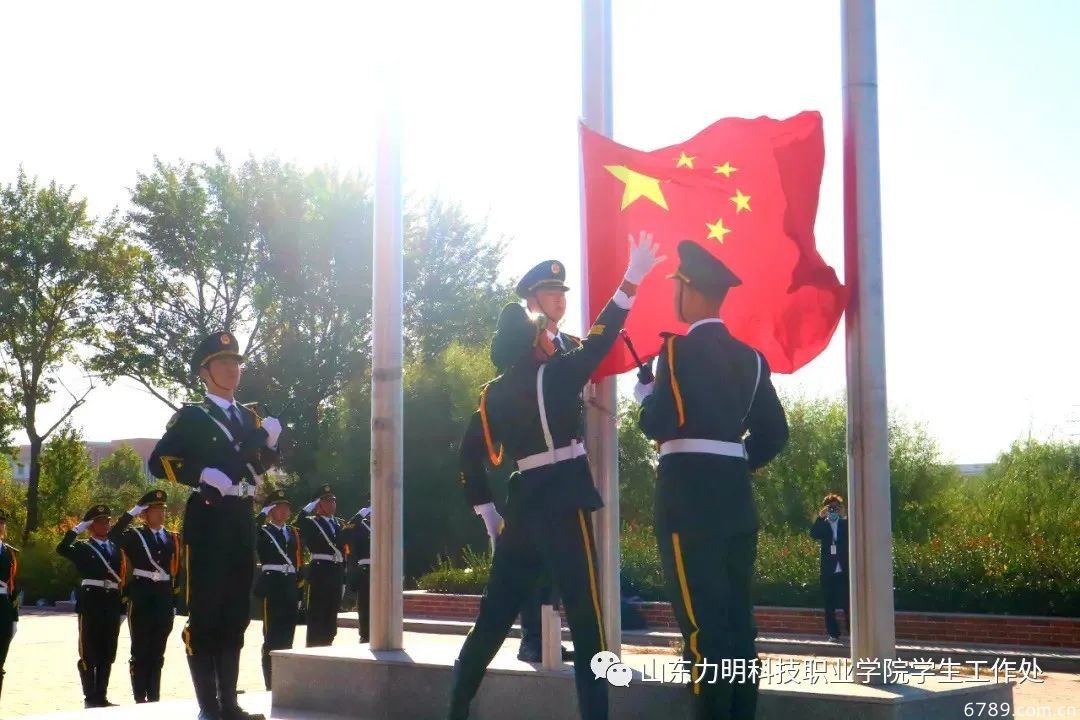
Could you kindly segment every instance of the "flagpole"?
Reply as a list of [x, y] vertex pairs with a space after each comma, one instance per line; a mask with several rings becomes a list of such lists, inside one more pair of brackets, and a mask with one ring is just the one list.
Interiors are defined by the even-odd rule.
[[372, 365], [370, 471], [372, 498], [372, 530], [370, 588], [370, 647], [374, 650], [403, 649], [403, 481], [403, 394], [402, 279], [403, 275], [402, 208], [400, 167], [400, 145], [395, 83], [390, 76], [382, 78], [384, 84], [379, 118], [374, 190], [373, 242]]
[[[846, 312], [848, 412], [847, 416], [851, 654], [852, 663], [868, 659], [883, 661], [895, 659], [895, 628], [893, 586], [887, 401], [886, 393], [878, 125], [875, 0], [842, 0], [842, 53], [843, 71], [845, 276], [853, 295]], [[883, 675], [854, 676], [865, 684], [884, 685]]]
[[[616, 378], [609, 377], [586, 389], [586, 445], [593, 477], [604, 504], [594, 517], [601, 602], [606, 634], [607, 649], [619, 655], [621, 648], [620, 543]], [[582, 118], [586, 126], [611, 138], [613, 132], [612, 93], [611, 0], [582, 0]], [[593, 319], [589, 314], [588, 257], [586, 249], [584, 187], [582, 183], [581, 196], [581, 256], [582, 328], [589, 328]]]

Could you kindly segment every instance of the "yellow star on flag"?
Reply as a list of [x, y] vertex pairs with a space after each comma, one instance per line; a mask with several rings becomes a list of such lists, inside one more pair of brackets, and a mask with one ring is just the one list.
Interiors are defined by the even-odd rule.
[[743, 210], [751, 211], [749, 203], [751, 196], [745, 195], [738, 189], [736, 189], [736, 196], [731, 197], [730, 200], [735, 203], [737, 208], [736, 213], [740, 212]]
[[686, 167], [692, 169], [694, 167], [693, 163], [697, 156], [688, 156], [685, 152], [681, 152], [679, 158], [678, 158], [676, 167]]
[[659, 180], [642, 174], [623, 166], [606, 165], [605, 169], [625, 184], [621, 205], [621, 210], [625, 210], [628, 206], [640, 197], [645, 197], [664, 209], [669, 209], [661, 189]]
[[724, 176], [729, 178], [732, 173], [738, 170], [736, 167], [731, 166], [729, 162], [726, 162], [722, 165], [714, 166], [714, 174], [723, 174]]
[[705, 223], [709, 231], [708, 239], [716, 239], [723, 245], [725, 235], [732, 230], [724, 227], [722, 219], [721, 217], [715, 224]]

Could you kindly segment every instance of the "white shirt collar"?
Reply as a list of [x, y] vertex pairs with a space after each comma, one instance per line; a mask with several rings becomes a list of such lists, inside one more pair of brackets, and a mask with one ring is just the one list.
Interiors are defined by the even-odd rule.
[[235, 401], [230, 401], [215, 395], [211, 393], [207, 393], [206, 396], [216, 405], [222, 410], [226, 412], [232, 407], [236, 405]]
[[713, 323], [718, 323], [723, 324], [723, 321], [719, 318], [706, 318], [695, 322], [690, 325], [687, 334], [691, 333], [696, 328], [703, 325]]

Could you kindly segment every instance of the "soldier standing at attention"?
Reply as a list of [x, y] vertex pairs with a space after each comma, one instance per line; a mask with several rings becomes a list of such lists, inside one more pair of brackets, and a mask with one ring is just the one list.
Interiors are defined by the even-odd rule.
[[190, 363], [208, 391], [204, 402], [185, 405], [173, 416], [150, 458], [150, 470], [155, 476], [195, 487], [186, 506], [182, 536], [185, 573], [185, 603], [189, 615], [183, 636], [201, 720], [247, 720], [257, 716], [246, 713], [237, 702], [237, 685], [241, 647], [250, 618], [250, 597], [255, 564], [255, 527], [252, 506], [256, 487], [267, 468], [277, 460], [277, 445], [282, 426], [276, 418], [259, 418], [252, 409], [235, 403], [235, 394], [240, 382], [243, 358], [234, 335], [224, 331], [202, 338]]
[[360, 643], [367, 643], [370, 639], [370, 581], [371, 507], [367, 506], [360, 509], [345, 526], [342, 533], [347, 561], [347, 586], [356, 595], [359, 633]]
[[330, 485], [322, 485], [316, 492], [313, 500], [305, 506], [299, 516], [297, 523], [304, 546], [310, 551], [310, 563], [308, 568], [306, 608], [307, 634], [306, 647], [328, 646], [332, 644], [337, 632], [337, 617], [340, 607], [343, 591], [345, 559], [342, 531], [343, 521], [335, 516], [336, 508], [336, 497]]
[[[655, 524], [665, 582], [684, 640], [688, 660], [699, 667], [691, 672], [697, 720], [754, 718], [759, 680], [751, 590], [758, 526], [751, 485], [751, 472], [767, 464], [785, 445], [788, 435], [786, 418], [771, 382], [769, 368], [759, 352], [732, 337], [717, 315], [728, 290], [741, 282], [724, 264], [692, 241], [679, 244], [679, 270], [674, 274], [676, 315], [690, 326], [686, 336], [668, 336], [659, 356], [655, 382], [645, 365], [634, 395], [641, 403], [639, 424], [646, 436], [660, 443], [655, 515]], [[745, 663], [743, 680], [702, 682], [701, 666], [705, 662], [719, 666], [726, 658]]]
[[[89, 708], [114, 706], [106, 698], [111, 668], [116, 656], [117, 641], [122, 614], [121, 587], [126, 568], [121, 551], [108, 537], [111, 520], [109, 508], [104, 505], [95, 505], [86, 512], [83, 521], [67, 532], [57, 546], [57, 553], [74, 563], [82, 579], [78, 590], [76, 609], [79, 619], [79, 658], [78, 665], [84, 696], [84, 707]], [[77, 536], [88, 529], [91, 535], [90, 539], [76, 541]]]
[[[179, 535], [164, 529], [167, 495], [162, 489], [145, 493], [134, 507], [122, 516], [109, 532], [109, 538], [123, 551], [131, 566], [133, 579], [127, 588], [129, 629], [131, 637], [131, 655], [129, 667], [135, 703], [154, 702], [160, 700], [160, 683], [166, 645], [173, 626], [180, 557]], [[145, 523], [139, 528], [129, 527], [135, 517], [143, 517]]]
[[492, 356], [507, 358], [507, 370], [483, 389], [478, 410], [484, 441], [492, 458], [504, 455], [515, 460], [518, 470], [510, 478], [505, 525], [496, 540], [489, 580], [475, 625], [465, 641], [454, 668], [449, 714], [450, 720], [465, 720], [487, 667], [505, 639], [522, 603], [534, 591], [537, 574], [544, 572], [553, 579], [564, 602], [575, 647], [575, 675], [580, 716], [585, 720], [605, 720], [608, 716], [607, 679], [594, 679], [589, 660], [606, 646], [596, 574], [596, 556], [590, 514], [603, 505], [592, 480], [581, 435], [582, 390], [619, 335], [641, 280], [659, 262], [650, 235], [642, 233], [640, 244], [630, 240], [630, 260], [624, 280], [600, 314], [580, 348], [557, 356], [546, 335], [546, 325], [532, 322], [518, 303], [504, 306], [493, 341]]
[[7, 512], [0, 508], [0, 693], [2, 693], [4, 668], [10, 644], [17, 631], [19, 615], [16, 599], [17, 595], [16, 585], [18, 561], [18, 550], [6, 543], [7, 527]]
[[262, 664], [265, 688], [271, 690], [271, 650], [292, 649], [298, 617], [303, 549], [298, 529], [287, 522], [291, 514], [291, 504], [283, 491], [275, 490], [266, 499], [266, 504], [258, 518], [259, 526], [256, 542], [260, 574], [255, 583], [254, 594], [262, 600], [263, 628]]

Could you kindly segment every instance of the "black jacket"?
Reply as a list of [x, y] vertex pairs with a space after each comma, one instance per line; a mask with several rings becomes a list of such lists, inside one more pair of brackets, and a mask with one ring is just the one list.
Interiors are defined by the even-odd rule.
[[826, 519], [819, 517], [815, 521], [810, 532], [811, 537], [820, 542], [820, 571], [823, 575], [835, 573], [837, 561], [839, 562], [842, 572], [848, 572], [848, 520], [842, 517], [837, 520], [837, 552], [834, 557], [831, 553], [831, 547], [833, 543], [833, 535], [831, 525]]

